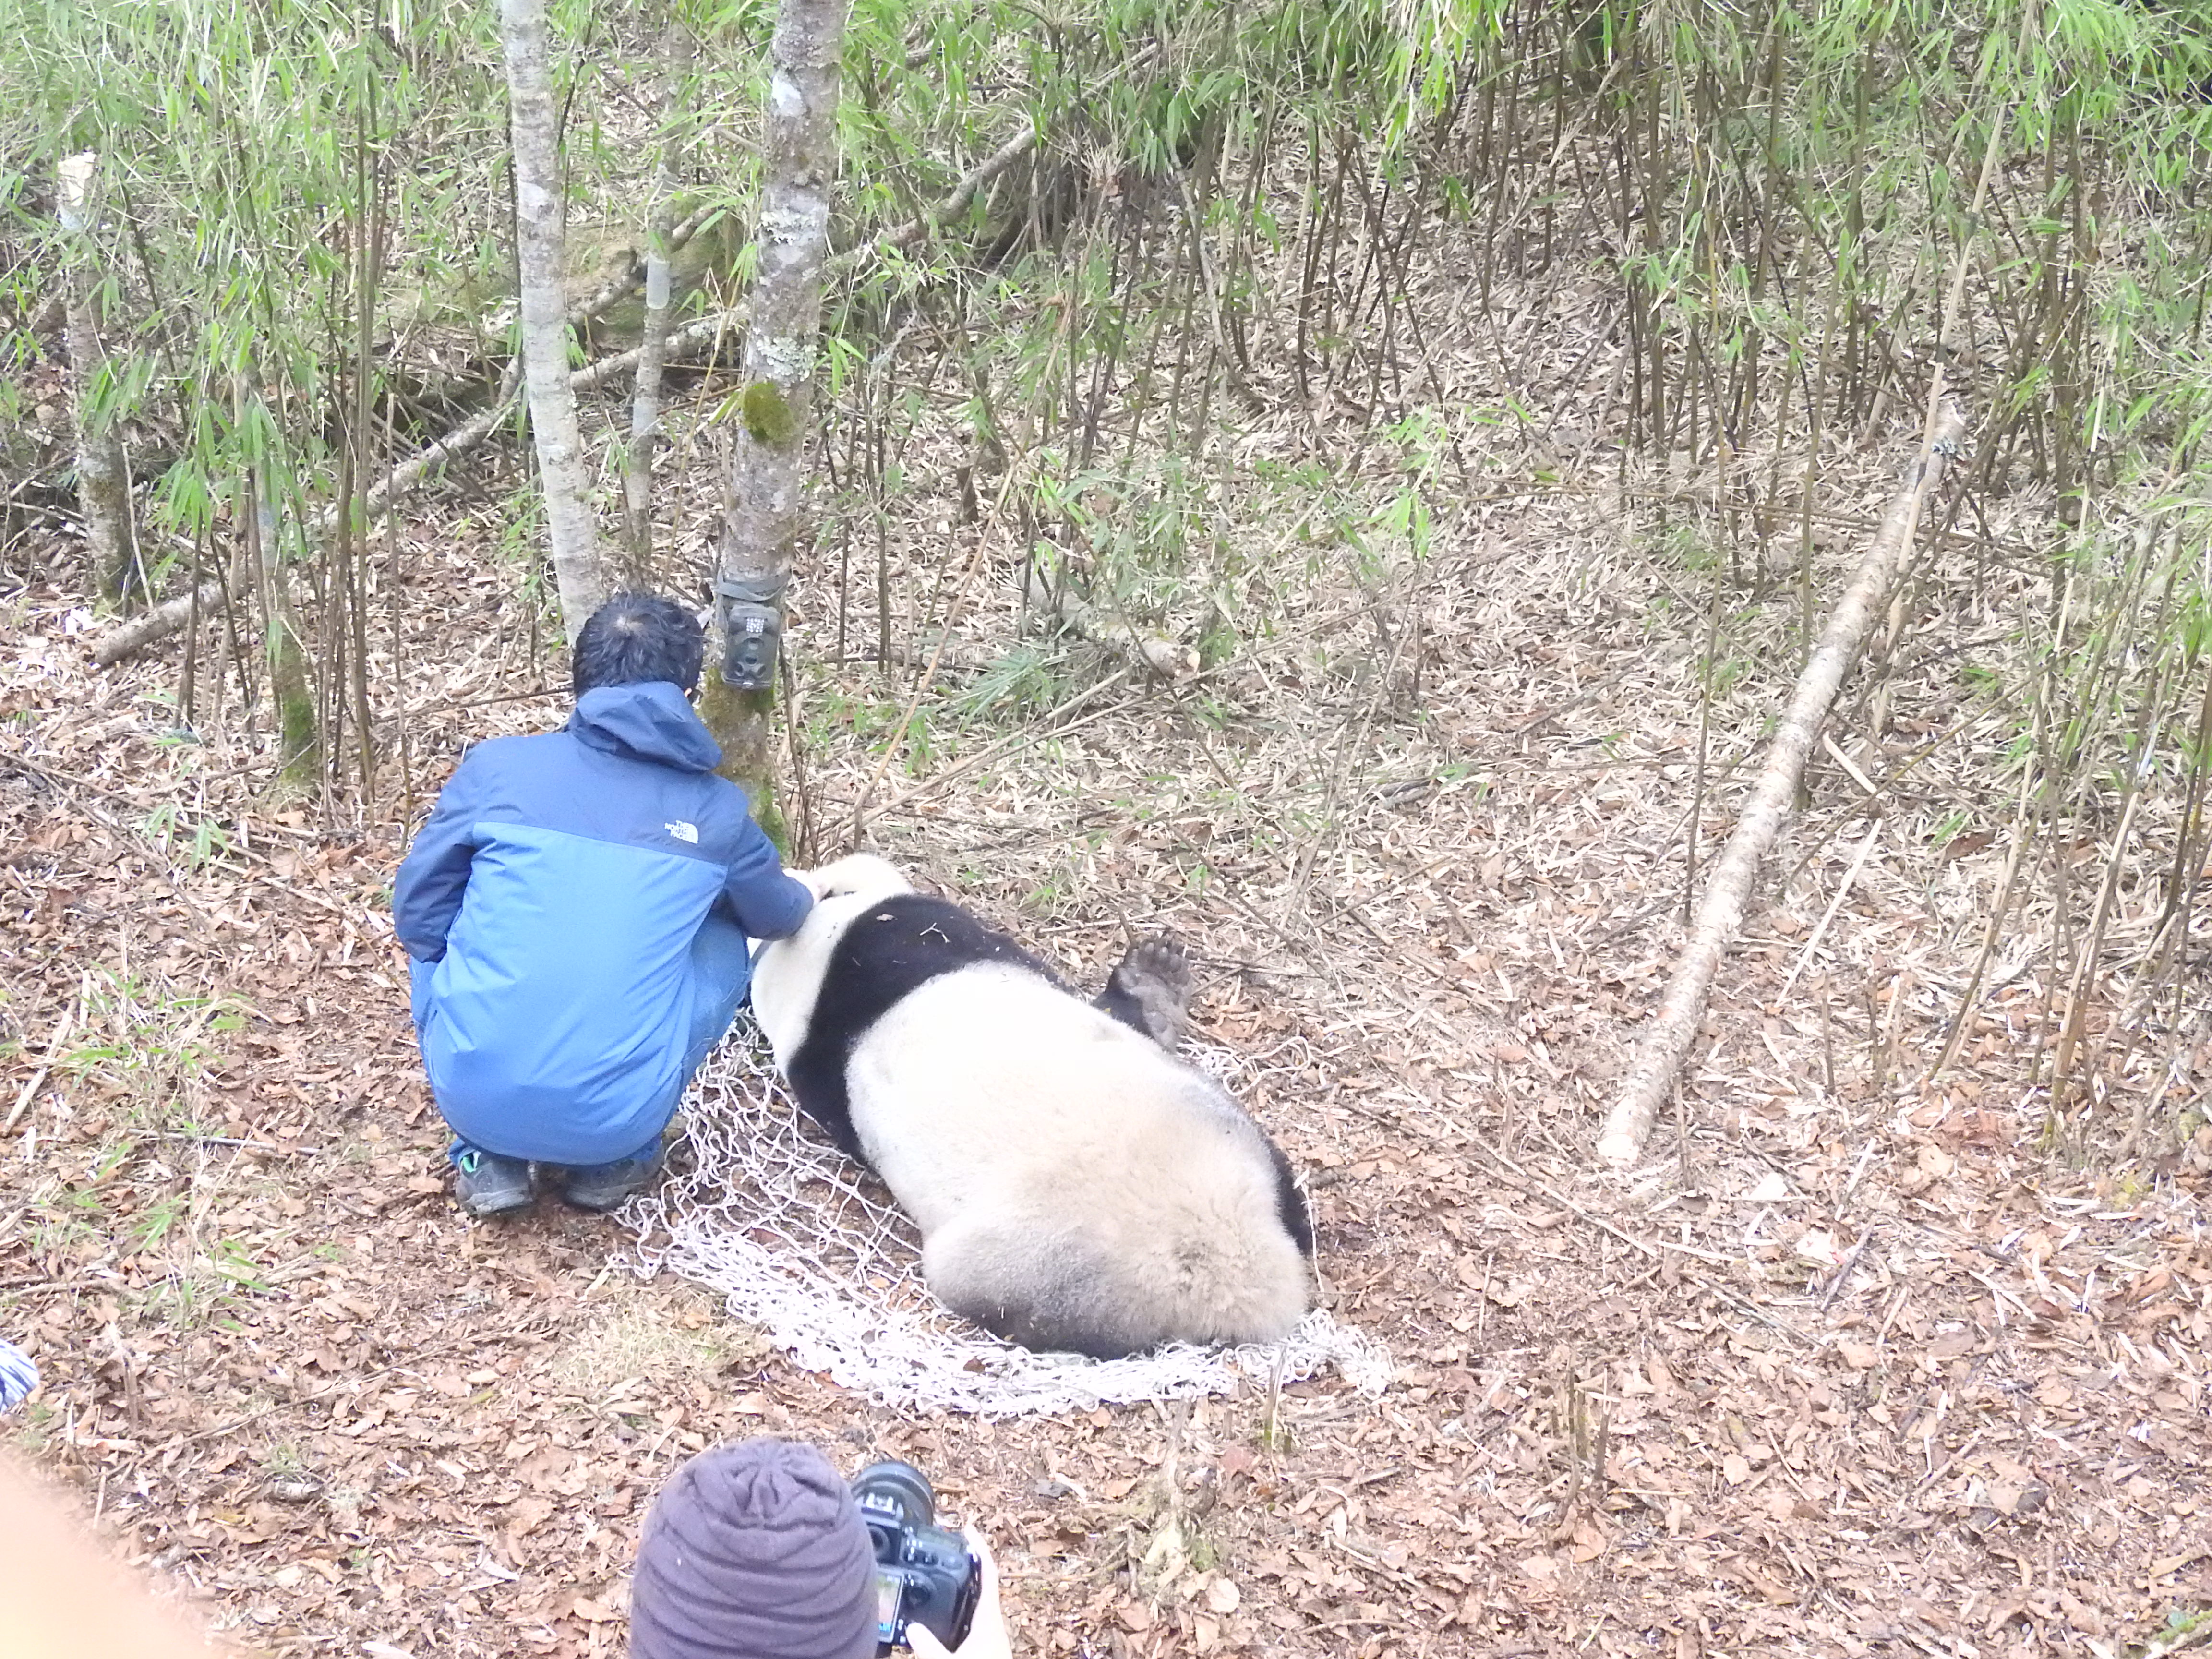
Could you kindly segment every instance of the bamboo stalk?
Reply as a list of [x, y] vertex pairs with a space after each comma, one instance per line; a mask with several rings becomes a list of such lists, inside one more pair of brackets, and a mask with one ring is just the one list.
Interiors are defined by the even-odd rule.
[[1808, 755], [1877, 610], [1893, 585], [1914, 539], [1923, 504], [1938, 485], [1964, 432], [1964, 416], [1945, 398], [1931, 413], [1919, 452], [1800, 677], [1749, 800], [1705, 886], [1692, 936], [1598, 1142], [1599, 1157], [1618, 1166], [1635, 1162], [1696, 1035], [1719, 962], [1741, 925], [1760, 864], [1790, 814]]
[[[395, 501], [421, 483], [440, 466], [480, 444], [509, 412], [520, 380], [518, 368], [513, 368], [493, 404], [399, 465], [368, 491], [362, 509], [364, 525], [381, 516]], [[106, 668], [175, 632], [191, 618], [195, 600], [204, 608], [222, 603], [227, 590], [218, 578], [147, 611], [106, 635], [94, 649], [95, 665]], [[342, 511], [335, 505], [319, 514], [312, 532], [319, 539], [336, 532]]]

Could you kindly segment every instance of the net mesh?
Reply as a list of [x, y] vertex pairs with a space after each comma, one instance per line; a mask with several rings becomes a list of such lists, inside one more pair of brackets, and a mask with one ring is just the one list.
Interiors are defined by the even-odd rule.
[[[1113, 1361], [1034, 1352], [1001, 1340], [944, 1310], [921, 1277], [919, 1234], [873, 1180], [805, 1123], [782, 1085], [766, 1044], [745, 1013], [696, 1076], [684, 1106], [691, 1164], [619, 1212], [637, 1237], [621, 1262], [642, 1275], [668, 1271], [714, 1289], [732, 1316], [759, 1329], [800, 1364], [884, 1405], [1008, 1418], [1234, 1391], [1241, 1383], [1297, 1381], [1331, 1366], [1362, 1392], [1379, 1393], [1392, 1374], [1389, 1352], [1374, 1339], [1316, 1310], [1282, 1343], [1236, 1347], [1178, 1345]], [[1194, 1051], [1192, 1060], [1224, 1082], [1254, 1078], [1257, 1068], [1223, 1049]]]

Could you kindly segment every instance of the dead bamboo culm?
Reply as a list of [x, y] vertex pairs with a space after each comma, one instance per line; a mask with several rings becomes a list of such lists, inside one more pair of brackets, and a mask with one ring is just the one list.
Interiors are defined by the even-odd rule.
[[1923, 503], [1942, 483], [1947, 462], [1956, 452], [1966, 427], [1961, 411], [1947, 398], [1934, 414], [1917, 455], [1800, 677], [1752, 794], [1705, 887], [1691, 937], [1598, 1142], [1599, 1157], [1617, 1166], [1635, 1163], [1693, 1041], [1720, 959], [1739, 929], [1759, 866], [1789, 815], [1808, 755], [1873, 617], [1893, 586], [1915, 537]]

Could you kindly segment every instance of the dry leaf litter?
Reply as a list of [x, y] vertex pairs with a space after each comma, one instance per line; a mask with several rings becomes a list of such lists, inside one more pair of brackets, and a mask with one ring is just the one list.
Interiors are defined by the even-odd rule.
[[[1704, 708], [1697, 664], [1717, 574], [1669, 556], [1674, 529], [1724, 535], [1727, 493], [1606, 447], [1620, 359], [1595, 282], [1499, 283], [1490, 319], [1464, 316], [1452, 283], [1410, 295], [1439, 395], [1455, 407], [1516, 399], [1531, 419], [1468, 428], [1431, 555], [1374, 572], [1322, 537], [1261, 463], [1323, 464], [1346, 489], [1402, 476], [1345, 398], [1295, 409], [1259, 348], [1254, 385], [1279, 415], [1239, 434], [1221, 499], [1249, 544], [1218, 575], [1268, 620], [1201, 680], [1153, 688], [1106, 674], [1054, 719], [940, 729], [875, 792], [870, 832], [885, 851], [1093, 978], [1121, 929], [1175, 928], [1206, 967], [1200, 1038], [1249, 1062], [1243, 1091], [1311, 1182], [1330, 1315], [1386, 1345], [1400, 1369], [1378, 1399], [1334, 1371], [1206, 1396], [1004, 1419], [880, 1406], [805, 1367], [680, 1279], [636, 1280], [621, 1230], [546, 1203], [512, 1228], [469, 1226], [450, 1207], [384, 908], [403, 834], [465, 741], [559, 719], [533, 616], [495, 554], [512, 463], [489, 455], [398, 527], [404, 586], [374, 595], [377, 684], [405, 665], [408, 778], [375, 806], [268, 804], [268, 743], [229, 689], [190, 742], [174, 733], [179, 646], [109, 677], [89, 672], [73, 544], [16, 548], [0, 622], [0, 881], [7, 907], [0, 1322], [46, 1378], [9, 1430], [108, 1536], [255, 1652], [417, 1658], [619, 1654], [627, 1569], [645, 1505], [675, 1462], [716, 1439], [766, 1430], [813, 1437], [846, 1464], [898, 1455], [930, 1471], [947, 1512], [998, 1539], [1019, 1651], [1068, 1655], [2115, 1654], [2212, 1601], [2205, 1343], [2212, 1330], [2206, 1135], [2121, 1160], [2051, 1155], [2031, 1047], [2076, 993], [2115, 1044], [2101, 1122], [2212, 1083], [2201, 1011], [2146, 1028], [2118, 969], [2054, 985], [2051, 910], [2009, 927], [1957, 1065], [1926, 1086], [2002, 869], [2007, 712], [1961, 698], [1952, 647], [2006, 669], [2008, 613], [2048, 597], [2031, 494], [1991, 502], [1988, 539], [1936, 538], [1903, 607], [1902, 645], [1856, 682], [1710, 1013], [1710, 1039], [1639, 1172], [1593, 1172], [1589, 1137], [1679, 939], [1686, 837], [1714, 848], [1795, 660], [1789, 605], [1728, 603], [1729, 677]], [[916, 441], [887, 530], [895, 671], [825, 661], [836, 592], [819, 571], [801, 589], [803, 793], [817, 841], [834, 851], [984, 529], [958, 512], [964, 446], [950, 416]], [[1888, 494], [1895, 455], [1878, 447], [1827, 464], [1815, 541], [1825, 588]], [[1018, 635], [1018, 584], [995, 551], [948, 638], [940, 690], [970, 684]], [[2119, 884], [2112, 962], [2155, 920], [2155, 853]], [[700, 547], [712, 508], [701, 465], [673, 479], [673, 540]], [[1996, 842], [1938, 845], [1937, 824], [1962, 812]], [[850, 650], [872, 655], [872, 607], [855, 604]]]

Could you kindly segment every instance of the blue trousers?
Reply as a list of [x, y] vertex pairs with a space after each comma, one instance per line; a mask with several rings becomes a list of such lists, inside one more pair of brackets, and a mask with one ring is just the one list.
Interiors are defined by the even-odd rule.
[[[749, 988], [750, 972], [750, 943], [743, 929], [718, 908], [711, 911], [692, 942], [690, 962], [695, 994], [694, 1011], [683, 1073], [687, 1081], [726, 1032]], [[426, 1014], [434, 962], [410, 957], [410, 1011], [418, 1030]], [[652, 1139], [627, 1157], [641, 1159], [657, 1152], [662, 1133], [657, 1128]], [[458, 1158], [469, 1144], [457, 1138], [449, 1147], [449, 1157]]]

